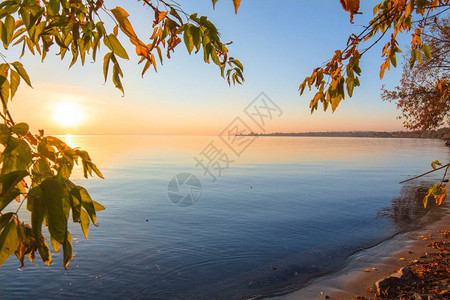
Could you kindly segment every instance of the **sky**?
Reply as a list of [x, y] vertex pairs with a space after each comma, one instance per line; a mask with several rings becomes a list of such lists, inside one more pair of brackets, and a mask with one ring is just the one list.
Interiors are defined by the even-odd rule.
[[[361, 1], [362, 15], [355, 15], [355, 24], [350, 24], [348, 13], [343, 10], [338, 0], [310, 1], [268, 1], [242, 0], [238, 15], [234, 11], [231, 0], [219, 0], [214, 11], [210, 0], [192, 1], [178, 1], [186, 12], [206, 15], [218, 28], [223, 42], [232, 41], [229, 55], [239, 59], [244, 65], [245, 84], [229, 87], [214, 64], [204, 64], [202, 53], [189, 55], [183, 44], [179, 45], [170, 60], [166, 59], [163, 66], [159, 66], [157, 74], [151, 69], [141, 78], [142, 65], [138, 65], [133, 48], [127, 47], [131, 60], [120, 62], [125, 75], [123, 81], [125, 96], [115, 88], [110, 79], [104, 84], [102, 69], [102, 55], [94, 62], [89, 58], [83, 67], [80, 63], [68, 70], [69, 58], [61, 61], [56, 55], [49, 54], [44, 62], [28, 53], [21, 60], [31, 77], [33, 89], [22, 83], [10, 108], [16, 121], [28, 121], [33, 131], [44, 129], [47, 134], [181, 134], [218, 135], [235, 118], [243, 115], [243, 109], [263, 91], [284, 113], [272, 121], [263, 129], [267, 132], [352, 131], [367, 130], [388, 131], [403, 130], [402, 121], [396, 118], [399, 114], [393, 103], [383, 102], [380, 97], [382, 84], [390, 88], [397, 85], [401, 76], [401, 67], [387, 72], [383, 80], [379, 79], [382, 45], [372, 48], [361, 60], [362, 70], [361, 87], [356, 88], [352, 98], [345, 98], [335, 113], [318, 111], [311, 115], [309, 107], [312, 92], [299, 96], [298, 86], [314, 69], [332, 56], [335, 50], [344, 48], [349, 34], [360, 32], [372, 17], [372, 1]], [[151, 35], [152, 11], [142, 6], [142, 2], [105, 0], [108, 9], [119, 5], [129, 12], [131, 21], [140, 38]], [[21, 50], [21, 45], [2, 52], [11, 61], [17, 59]], [[402, 49], [408, 49], [408, 34], [399, 42]], [[64, 116], [72, 113], [77, 122], [69, 122]], [[103, 45], [100, 55], [108, 53], [107, 48]]]

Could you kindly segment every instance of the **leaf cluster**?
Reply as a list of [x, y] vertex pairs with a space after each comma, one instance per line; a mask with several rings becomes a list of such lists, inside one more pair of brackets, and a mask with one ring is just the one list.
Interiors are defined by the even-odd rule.
[[[103, 206], [93, 200], [84, 188], [75, 184], [69, 179], [75, 164], [81, 164], [86, 178], [95, 174], [103, 179], [103, 176], [91, 159], [86, 151], [70, 147], [58, 138], [50, 136], [44, 136], [43, 131], [38, 135], [31, 135], [27, 123], [19, 123], [14, 125], [0, 124], [0, 143], [4, 148], [0, 155], [0, 264], [4, 263], [14, 252], [23, 267], [26, 255], [32, 263], [38, 250], [41, 259], [47, 264], [52, 263], [52, 256], [45, 238], [42, 232], [42, 226], [47, 226], [53, 251], [59, 252], [62, 245], [63, 253], [63, 265], [66, 269], [72, 257], [72, 238], [70, 232], [66, 228], [71, 214], [73, 222], [80, 223], [84, 236], [88, 237], [89, 226], [91, 222], [97, 227], [96, 212], [103, 210]], [[27, 210], [31, 212], [31, 226], [19, 220], [18, 211], [25, 201]], [[20, 203], [16, 211], [5, 212], [13, 200]]]
[[[145, 42], [136, 33], [129, 19], [129, 15], [123, 8], [119, 7], [108, 9], [103, 0], [51, 0], [47, 1], [31, 0], [11, 0], [0, 3], [0, 33], [4, 48], [8, 49], [10, 45], [22, 45], [21, 57], [27, 50], [34, 55], [39, 54], [43, 61], [52, 47], [56, 47], [62, 60], [68, 54], [71, 55], [69, 68], [79, 60], [84, 64], [88, 55], [94, 62], [102, 44], [110, 51], [103, 56], [103, 71], [106, 82], [112, 63], [112, 80], [116, 88], [124, 92], [121, 80], [124, 76], [119, 63], [120, 59], [130, 59], [123, 44], [122, 37], [128, 39], [129, 45], [135, 48], [136, 54], [140, 58], [140, 63], [145, 62], [142, 75], [152, 66], [157, 72], [157, 56], [163, 64], [163, 51], [169, 59], [171, 53], [183, 39], [189, 52], [195, 47], [197, 53], [202, 47], [206, 63], [211, 60], [219, 67], [221, 74], [231, 85], [231, 81], [240, 83], [244, 81], [242, 64], [232, 57], [228, 57], [228, 50], [226, 46], [220, 39], [220, 35], [215, 26], [204, 16], [199, 17], [195, 14], [189, 16], [175, 3], [170, 3], [163, 1], [156, 1], [144, 0], [143, 4], [154, 12], [153, 30], [148, 33], [149, 42]], [[109, 18], [111, 22], [115, 24], [111, 33], [107, 31], [103, 18]]]
[[[373, 12], [374, 17], [361, 33], [351, 35], [348, 39], [346, 48], [342, 50], [336, 50], [332, 59], [320, 67], [316, 68], [310, 76], [306, 77], [299, 87], [300, 95], [302, 95], [307, 85], [310, 90], [314, 87], [317, 91], [310, 103], [311, 113], [318, 109], [318, 103], [322, 102], [324, 111], [331, 105], [333, 113], [347, 93], [352, 98], [354, 88], [360, 84], [358, 76], [362, 75], [359, 65], [361, 57], [376, 44], [383, 39], [386, 34], [391, 33], [390, 38], [385, 44], [382, 51], [383, 62], [380, 67], [380, 78], [383, 78], [386, 69], [397, 66], [397, 53], [403, 52], [398, 46], [397, 36], [401, 33], [410, 32], [414, 28], [413, 24], [418, 24], [412, 35], [411, 46], [411, 58], [410, 67], [413, 67], [417, 59], [421, 59], [422, 55], [431, 57], [430, 47], [422, 41], [422, 28], [427, 26], [429, 20], [433, 20], [436, 16], [450, 8], [450, 0], [385, 0], [374, 6]], [[366, 48], [361, 47], [368, 44]]]

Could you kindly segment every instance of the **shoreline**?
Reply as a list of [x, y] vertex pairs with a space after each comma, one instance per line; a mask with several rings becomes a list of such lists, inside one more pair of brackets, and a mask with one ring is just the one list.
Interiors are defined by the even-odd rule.
[[[298, 290], [282, 296], [269, 297], [269, 299], [275, 299], [292, 300], [303, 299], [320, 300], [327, 299], [346, 300], [362, 296], [370, 298], [375, 295], [367, 290], [372, 289], [376, 292], [375, 282], [388, 277], [403, 267], [408, 266], [411, 261], [421, 256], [430, 251], [429, 243], [439, 236], [439, 230], [450, 228], [450, 216], [448, 208], [444, 208], [444, 215], [439, 219], [429, 224], [424, 227], [396, 235], [391, 239], [383, 242], [373, 247], [356, 253], [349, 257], [344, 267], [337, 272], [313, 279], [309, 284]], [[365, 272], [368, 268], [371, 271]], [[426, 237], [426, 239], [420, 237]]]

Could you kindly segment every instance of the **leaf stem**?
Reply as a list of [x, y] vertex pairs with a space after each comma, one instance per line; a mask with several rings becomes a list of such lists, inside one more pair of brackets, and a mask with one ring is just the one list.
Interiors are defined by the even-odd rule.
[[[4, 114], [6, 114], [9, 119], [9, 122], [13, 125], [15, 124], [9, 111], [7, 107], [7, 105], [5, 99], [4, 99], [2, 94], [0, 92], [0, 97], [2, 102]], [[4, 117], [3, 115], [2, 117]]]
[[28, 195], [26, 197], [25, 195], [21, 202], [15, 213], [17, 216], [18, 214], [18, 212], [25, 201], [25, 199], [26, 199]]

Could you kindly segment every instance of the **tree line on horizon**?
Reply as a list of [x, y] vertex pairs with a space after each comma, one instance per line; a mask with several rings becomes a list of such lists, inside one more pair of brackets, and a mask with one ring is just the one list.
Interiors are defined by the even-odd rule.
[[251, 133], [247, 135], [251, 136], [284, 136], [327, 137], [359, 137], [382, 138], [414, 138], [437, 139], [450, 139], [450, 127], [445, 127], [436, 130], [416, 131], [337, 131], [315, 132], [300, 132], [286, 133], [282, 132], [264, 133]]

